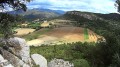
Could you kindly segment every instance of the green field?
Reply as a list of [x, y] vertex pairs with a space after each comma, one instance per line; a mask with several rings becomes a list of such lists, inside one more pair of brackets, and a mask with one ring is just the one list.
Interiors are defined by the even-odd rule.
[[85, 41], [89, 39], [88, 29], [86, 28], [84, 28], [84, 39]]

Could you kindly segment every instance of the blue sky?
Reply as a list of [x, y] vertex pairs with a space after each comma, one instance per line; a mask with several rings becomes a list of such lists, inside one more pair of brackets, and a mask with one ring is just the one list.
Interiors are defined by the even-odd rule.
[[111, 13], [115, 12], [116, 14], [117, 10], [114, 5], [115, 1], [116, 0], [35, 0], [31, 1], [28, 5], [27, 3], [27, 7], [30, 9], [35, 8], [43, 8], [57, 10], [70, 11], [74, 10], [83, 11], [91, 12], [100, 13]]

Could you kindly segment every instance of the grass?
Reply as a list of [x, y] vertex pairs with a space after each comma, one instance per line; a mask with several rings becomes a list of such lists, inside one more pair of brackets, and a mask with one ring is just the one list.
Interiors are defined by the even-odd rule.
[[41, 35], [49, 31], [51, 29], [48, 28], [43, 29], [45, 30], [39, 30], [31, 33], [22, 37], [23, 38], [29, 41], [30, 40], [36, 39]]
[[87, 40], [89, 39], [88, 29], [86, 28], [84, 28], [84, 39]]
[[27, 26], [36, 27], [38, 27], [42, 24], [40, 23], [31, 23]]

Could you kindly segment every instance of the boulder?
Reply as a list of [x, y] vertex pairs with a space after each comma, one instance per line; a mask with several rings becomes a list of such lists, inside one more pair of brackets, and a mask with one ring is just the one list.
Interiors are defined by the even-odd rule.
[[42, 55], [36, 54], [32, 54], [31, 56], [35, 63], [35, 64], [40, 66], [41, 67], [47, 67], [47, 61]]

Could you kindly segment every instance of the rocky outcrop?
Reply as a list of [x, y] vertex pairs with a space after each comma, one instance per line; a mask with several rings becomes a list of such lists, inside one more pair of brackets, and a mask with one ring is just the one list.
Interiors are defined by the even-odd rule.
[[25, 63], [30, 64], [31, 64], [30, 53], [30, 49], [28, 45], [27, 45], [25, 40], [20, 38], [14, 37], [16, 38], [11, 38], [9, 39], [10, 43], [16, 45], [12, 48], [16, 51], [14, 51], [17, 56], [22, 59]]
[[15, 67], [13, 65], [8, 62], [8, 60], [4, 59], [2, 55], [0, 53], [0, 67]]
[[28, 45], [27, 47], [26, 41], [23, 39], [16, 37], [8, 39], [5, 40], [4, 38], [1, 42], [4, 46], [2, 47], [0, 47], [0, 52], [3, 57], [9, 61], [7, 62], [9, 62], [15, 67], [32, 67], [32, 65], [31, 61], [32, 61], [30, 57], [30, 50]]
[[68, 62], [70, 61], [65, 61], [62, 59], [54, 59], [48, 63], [48, 67], [73, 67], [75, 66], [71, 63]]
[[25, 65], [27, 65], [27, 67], [29, 66], [22, 60], [20, 58], [9, 52], [8, 51], [1, 48], [0, 49], [0, 50], [2, 54], [2, 56], [6, 59], [15, 67], [19, 67]]

